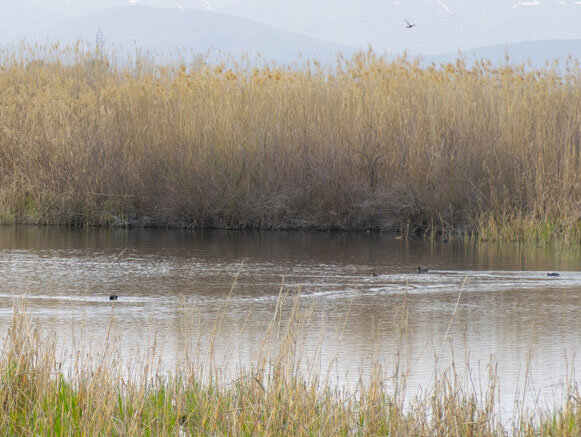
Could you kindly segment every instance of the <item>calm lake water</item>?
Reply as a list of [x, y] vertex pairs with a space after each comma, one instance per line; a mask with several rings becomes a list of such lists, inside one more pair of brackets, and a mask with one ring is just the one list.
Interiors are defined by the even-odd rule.
[[[303, 350], [306, 359], [340, 386], [354, 388], [361, 377], [366, 380], [371, 362], [379, 361], [389, 376], [398, 360], [409, 370], [408, 393], [428, 390], [436, 368], [445, 369], [454, 361], [458, 371], [472, 384], [485, 379], [490, 360], [498, 365], [503, 409], [510, 412], [516, 397], [521, 396], [525, 386], [535, 394], [534, 404], [552, 405], [578, 361], [575, 355], [581, 340], [581, 251], [516, 244], [477, 243], [464, 240], [441, 241], [403, 240], [389, 234], [345, 233], [230, 232], [192, 232], [149, 230], [70, 230], [58, 228], [4, 227], [0, 229], [0, 327], [5, 334], [12, 318], [14, 302], [25, 295], [28, 315], [45, 331], [55, 332], [60, 351], [88, 350], [103, 344], [110, 327], [121, 357], [129, 361], [156, 346], [163, 365], [170, 370], [184, 352], [198, 346], [202, 357], [216, 319], [222, 320], [215, 344], [216, 359], [232, 369], [252, 363], [276, 308], [281, 286], [291, 301], [300, 293], [300, 304], [309, 314]], [[401, 333], [404, 299], [409, 307], [407, 330]], [[431, 269], [428, 274], [417, 274], [418, 265]], [[113, 293], [120, 296], [114, 307], [108, 296]], [[558, 278], [546, 277], [553, 270], [561, 273]]]

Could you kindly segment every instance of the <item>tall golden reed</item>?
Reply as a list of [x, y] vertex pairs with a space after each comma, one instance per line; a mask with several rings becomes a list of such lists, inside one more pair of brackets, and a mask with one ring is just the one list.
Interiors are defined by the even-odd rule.
[[290, 228], [479, 231], [481, 238], [581, 240], [581, 68], [571, 61], [558, 73], [550, 68], [537, 70], [482, 62], [468, 68], [461, 60], [453, 64], [423, 68], [404, 59], [390, 62], [370, 52], [339, 60], [331, 69], [312, 62], [300, 68], [253, 67], [251, 61], [230, 61], [219, 66], [176, 62], [160, 66], [137, 56], [122, 62], [123, 57], [55, 46], [5, 50], [0, 59], [0, 218], [5, 222], [105, 225], [131, 223], [200, 227], [251, 228]]

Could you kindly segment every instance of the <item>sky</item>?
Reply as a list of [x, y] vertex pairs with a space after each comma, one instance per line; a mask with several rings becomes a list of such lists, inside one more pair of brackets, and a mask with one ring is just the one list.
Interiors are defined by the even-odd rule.
[[[17, 1], [26, 2], [44, 8], [51, 13], [70, 19], [102, 9], [120, 6], [137, 5], [174, 8], [180, 10], [192, 8], [230, 14], [250, 19], [284, 29], [348, 46], [365, 48], [371, 45], [380, 52], [400, 53], [404, 50], [422, 54], [441, 53], [476, 47], [525, 41], [553, 39], [581, 39], [581, 0], [529, 0], [525, 1], [505, 0], [0, 0], [0, 5], [8, 5]], [[404, 18], [417, 25], [411, 29], [405, 29]]]

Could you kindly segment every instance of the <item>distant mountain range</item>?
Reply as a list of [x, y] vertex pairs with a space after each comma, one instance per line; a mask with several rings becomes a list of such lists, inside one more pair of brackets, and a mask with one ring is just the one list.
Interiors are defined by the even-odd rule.
[[349, 54], [355, 52], [355, 48], [329, 42], [283, 30], [242, 18], [208, 11], [191, 9], [185, 10], [139, 6], [129, 6], [108, 9], [79, 17], [50, 27], [42, 31], [29, 35], [29, 39], [36, 41], [58, 41], [62, 43], [72, 43], [80, 39], [89, 43], [96, 40], [96, 33], [100, 28], [106, 44], [110, 44], [128, 49], [135, 47], [155, 52], [163, 59], [163, 55], [173, 53], [177, 50], [187, 53], [192, 52], [203, 53], [211, 49], [214, 53], [221, 52], [239, 57], [246, 54], [253, 58], [258, 54], [265, 58], [287, 63], [293, 62], [299, 59], [317, 58], [326, 62], [334, 60], [339, 52]]
[[558, 59], [560, 67], [564, 65], [569, 56], [581, 62], [581, 40], [548, 40], [544, 41], [533, 41], [504, 45], [498, 45], [471, 49], [458, 52], [436, 55], [431, 55], [423, 57], [424, 65], [433, 62], [437, 64], [443, 63], [454, 62], [460, 56], [464, 57], [467, 63], [470, 64], [477, 60], [492, 60], [495, 64], [504, 63], [506, 58], [512, 64], [530, 63], [533, 67], [544, 67], [546, 64], [553, 65], [554, 61]]
[[[282, 29], [347, 46], [366, 47], [370, 44], [378, 50], [400, 53], [406, 48], [414, 53], [433, 54], [501, 44], [552, 39], [581, 39], [581, 2], [577, 0], [97, 0], [20, 0], [35, 4], [66, 14], [72, 18], [112, 7], [135, 5], [172, 8], [179, 11], [188, 9], [209, 10], [248, 19]], [[404, 28], [404, 17], [418, 25], [411, 31]]]
[[[473, 49], [466, 48], [464, 34], [475, 35], [491, 28], [499, 35], [508, 35], [506, 41], [517, 40], [525, 28], [534, 36], [534, 27], [540, 27], [542, 20], [552, 19], [559, 13], [559, 25], [566, 29], [576, 29], [564, 35], [580, 34], [581, 5], [544, 1], [515, 2], [508, 8], [506, 1], [491, 0], [484, 7], [482, 3], [456, 0], [417, 0], [412, 10], [409, 2], [381, 2], [383, 26], [373, 25], [376, 15], [367, 13], [367, 22], [356, 14], [349, 21], [348, 13], [379, 5], [376, 0], [360, 0], [355, 10], [346, 0], [328, 0], [296, 1], [271, 0], [264, 11], [258, 11], [258, 5], [265, 5], [264, 0], [247, 0], [243, 2], [227, 0], [102, 0], [96, 3], [84, 0], [2, 0], [0, 7], [0, 44], [25, 38], [30, 41], [71, 43], [80, 38], [89, 43], [95, 41], [97, 30], [101, 28], [106, 44], [128, 48], [137, 47], [163, 54], [177, 51], [203, 53], [210, 49], [238, 56], [246, 54], [252, 57], [259, 53], [266, 58], [286, 63], [296, 61], [300, 53], [304, 58], [316, 58], [324, 62], [332, 62], [339, 52], [347, 56], [360, 49], [367, 49], [367, 44], [346, 44], [345, 40], [356, 41], [355, 37], [343, 38], [341, 43], [331, 41], [331, 19], [321, 19], [311, 30], [304, 28], [311, 36], [283, 29], [245, 18], [215, 11], [234, 11], [241, 15], [267, 17], [274, 4], [280, 10], [278, 15], [297, 20], [302, 13], [306, 24], [324, 8], [331, 12], [327, 17], [342, 17], [346, 22], [333, 24], [343, 30], [343, 34], [353, 36], [359, 28], [361, 34], [376, 38], [380, 31], [392, 39], [374, 46], [378, 52], [393, 56], [401, 53], [404, 49], [390, 49], [393, 40], [393, 47], [405, 47], [406, 40], [410, 47], [427, 46], [427, 40], [440, 38], [442, 47], [452, 46], [454, 37], [467, 60], [486, 58], [496, 63], [503, 62], [507, 51], [511, 62], [518, 63], [530, 59], [534, 66], [542, 66], [546, 60], [566, 59], [569, 54], [581, 59], [581, 39], [557, 39], [485, 46]], [[455, 60], [458, 55], [457, 49], [437, 55], [412, 48], [410, 56], [423, 55], [424, 62], [447, 62]], [[490, 23], [483, 19], [472, 29], [460, 19], [477, 13], [484, 17], [504, 7], [502, 15]], [[412, 16], [414, 12], [417, 25], [412, 31], [404, 29], [402, 16]], [[99, 6], [103, 7], [124, 2], [130, 5], [86, 12]], [[553, 36], [551, 24], [542, 35]], [[284, 24], [282, 17], [274, 17], [273, 22]], [[313, 34], [326, 37], [316, 39]]]

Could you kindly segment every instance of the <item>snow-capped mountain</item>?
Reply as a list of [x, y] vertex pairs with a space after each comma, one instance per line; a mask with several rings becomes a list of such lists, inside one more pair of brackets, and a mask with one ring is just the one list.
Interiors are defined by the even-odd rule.
[[[366, 47], [370, 44], [380, 51], [399, 53], [406, 49], [414, 53], [440, 53], [459, 49], [532, 40], [559, 39], [581, 39], [581, 1], [574, 0], [356, 0], [164, 0], [27, 0], [43, 7], [49, 7], [73, 17], [108, 8], [127, 5], [161, 7], [165, 8], [207, 10], [238, 16], [267, 24], [271, 26], [350, 46]], [[412, 30], [404, 28], [404, 17], [417, 24]]]
[[192, 9], [211, 10], [213, 0], [97, 0], [26, 0], [31, 3], [42, 7], [54, 9], [66, 14], [70, 17], [76, 17], [102, 10], [119, 7], [133, 5], [156, 7], [163, 8]]
[[[581, 39], [581, 5], [580, 1], [538, 0], [521, 1], [509, 0], [370, 0], [307, 0], [300, 1], [278, 0], [247, 0], [243, 1], [227, 0], [212, 0], [212, 7], [218, 11], [226, 10], [230, 13], [269, 23], [274, 26], [341, 43], [364, 47], [371, 43], [376, 49], [399, 53], [406, 48], [416, 53], [436, 53], [496, 44], [504, 44], [530, 40], [561, 39]], [[417, 24], [412, 30], [404, 28], [404, 17]]]
[[212, 0], [127, 0], [127, 3], [141, 6], [145, 6], [165, 8], [190, 9], [207, 10], [213, 10]]
[[[244, 52], [253, 52], [259, 47], [267, 47], [278, 58], [286, 58], [289, 52], [313, 53], [309, 37], [314, 39], [319, 50], [324, 42], [336, 48], [366, 48], [370, 45], [381, 53], [398, 54], [407, 49], [413, 55], [428, 55], [470, 50], [474, 47], [501, 46], [529, 41], [552, 40], [581, 40], [581, 1], [577, 0], [339, 0], [45, 0], [0, 0], [0, 43], [27, 35], [64, 36], [70, 39], [75, 27], [83, 38], [93, 40], [97, 28], [102, 28], [109, 43], [125, 44], [129, 39], [136, 44], [165, 49], [172, 45], [182, 47], [200, 47], [207, 44], [238, 54], [242, 44], [248, 44]], [[260, 44], [250, 43], [247, 37], [238, 38], [230, 28], [206, 27], [194, 20], [189, 27], [186, 20], [193, 11], [225, 14], [263, 24], [279, 32], [283, 29], [294, 34], [294, 45], [286, 47], [284, 37], [276, 44], [269, 32], [260, 34], [264, 40]], [[153, 7], [165, 12], [148, 16], [148, 25], [140, 24], [136, 17], [143, 13], [130, 13], [131, 8]], [[417, 25], [409, 30], [405, 28], [405, 18]], [[208, 30], [205, 34], [191, 30], [192, 26]], [[581, 53], [571, 53], [581, 59]], [[120, 30], [112, 29], [113, 22]], [[299, 33], [304, 38], [299, 44]], [[121, 9], [123, 18], [117, 17]]]

